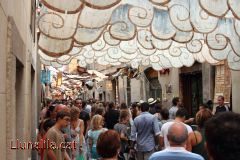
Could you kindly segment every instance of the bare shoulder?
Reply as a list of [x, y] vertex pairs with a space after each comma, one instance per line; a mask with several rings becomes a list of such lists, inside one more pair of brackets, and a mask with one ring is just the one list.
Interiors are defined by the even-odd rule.
[[80, 120], [80, 124], [83, 124], [85, 122], [81, 119], [78, 120]]
[[195, 131], [193, 132], [195, 135], [195, 137], [194, 137], [197, 141], [199, 144], [202, 140], [202, 136], [200, 132], [199, 131]]

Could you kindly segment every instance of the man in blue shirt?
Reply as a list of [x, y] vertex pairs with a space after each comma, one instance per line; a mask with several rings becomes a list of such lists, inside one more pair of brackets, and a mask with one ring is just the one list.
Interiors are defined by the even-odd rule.
[[167, 137], [170, 144], [170, 147], [167, 148], [159, 152], [154, 153], [149, 159], [150, 160], [166, 160], [164, 159], [171, 160], [203, 160], [205, 159], [201, 156], [190, 152], [185, 149], [186, 145], [186, 142], [188, 138], [188, 133], [187, 129], [185, 125], [179, 122], [176, 122], [170, 126]]
[[133, 143], [132, 144], [131, 151], [133, 151], [134, 147], [133, 147], [136, 142], [137, 159], [140, 160], [147, 160], [154, 151], [155, 145], [155, 136], [159, 137], [160, 131], [157, 119], [156, 117], [148, 112], [149, 110], [149, 104], [145, 102], [140, 105], [142, 113], [134, 119], [134, 123], [131, 129], [131, 139]]

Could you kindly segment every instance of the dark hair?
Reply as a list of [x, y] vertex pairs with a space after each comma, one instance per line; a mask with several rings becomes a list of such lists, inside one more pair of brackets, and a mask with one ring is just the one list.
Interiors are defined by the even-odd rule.
[[184, 108], [179, 108], [176, 113], [176, 117], [185, 118], [185, 120], [188, 116], [188, 113], [186, 109]]
[[209, 100], [205, 103], [209, 106], [213, 105], [213, 101], [211, 100]]
[[209, 109], [205, 109], [198, 111], [196, 115], [196, 124], [197, 124], [199, 128], [204, 128], [205, 124], [205, 122], [211, 118], [212, 118], [213, 114], [212, 113]]
[[47, 131], [47, 130], [53, 126], [54, 126], [55, 122], [55, 121], [51, 119], [47, 119], [43, 124], [43, 128], [46, 133]]
[[131, 107], [134, 108], [138, 107], [137, 103], [135, 102], [131, 104]]
[[212, 111], [213, 109], [213, 101], [212, 100], [208, 100], [206, 103], [207, 104], [209, 109]]
[[87, 103], [85, 102], [87, 101], [82, 101], [82, 108], [85, 108]]
[[205, 125], [205, 133], [207, 145], [207, 148], [211, 157], [215, 160], [239, 160], [240, 158], [240, 151], [239, 147], [240, 141], [240, 114], [230, 112], [226, 112], [221, 114], [220, 114], [207, 121]]
[[121, 103], [120, 109], [127, 109], [128, 108], [126, 104], [127, 103]]
[[127, 110], [122, 110], [121, 112], [120, 110], [120, 115], [119, 120], [120, 118], [120, 122], [127, 117], [130, 116], [129, 111]]
[[224, 101], [224, 96], [220, 95], [220, 96], [217, 97], [220, 98]]
[[51, 105], [51, 107], [50, 105], [46, 113], [45, 119], [48, 118], [50, 118], [51, 114], [54, 110], [56, 107], [55, 105]]
[[60, 111], [57, 113], [56, 120], [57, 121], [59, 120], [57, 119], [62, 119], [66, 116], [70, 118], [70, 116], [71, 118], [70, 113], [64, 111]]
[[146, 102], [142, 102], [144, 103], [140, 104], [141, 110], [143, 112], [149, 111], [149, 104]]
[[108, 106], [109, 106], [109, 109], [113, 109], [115, 106], [114, 102], [110, 102]]
[[132, 117], [134, 120], [136, 116], [137, 117], [138, 112], [137, 112], [139, 109], [139, 105], [136, 104], [138, 103], [134, 103], [131, 105], [132, 109]]
[[82, 100], [81, 101], [83, 100], [81, 98], [77, 98], [76, 97], [75, 102], [78, 100]]
[[165, 108], [163, 109], [162, 109], [160, 113], [163, 120], [168, 120], [169, 118], [169, 110]]
[[206, 109], [211, 108], [206, 104], [204, 103], [202, 104], [200, 104], [199, 107], [199, 109], [201, 105], [204, 109]]
[[176, 106], [179, 101], [179, 97], [174, 97], [172, 100], [173, 107], [174, 106]]
[[61, 100], [57, 99], [54, 101], [54, 104], [61, 104]]
[[83, 106], [83, 100], [80, 98], [76, 98], [74, 101], [74, 105], [75, 105], [77, 101], [81, 101], [82, 103], [82, 108]]
[[118, 133], [116, 131], [112, 130], [108, 130], [108, 131], [101, 133], [97, 141], [97, 151], [99, 155], [103, 158], [112, 158], [118, 154], [118, 150], [120, 149], [120, 137]]
[[162, 109], [162, 105], [160, 103], [156, 103], [154, 106], [156, 113], [160, 113]]

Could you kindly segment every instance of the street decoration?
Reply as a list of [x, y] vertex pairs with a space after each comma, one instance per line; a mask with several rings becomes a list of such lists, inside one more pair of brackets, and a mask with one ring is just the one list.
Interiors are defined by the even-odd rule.
[[207, 62], [214, 65], [220, 61], [226, 60], [230, 69], [235, 70], [240, 70], [240, 0], [134, 0], [42, 0], [44, 7], [39, 17], [38, 24], [40, 35], [38, 44], [40, 59], [43, 64], [58, 68], [70, 63], [73, 58], [78, 59], [79, 65], [84, 68], [87, 64], [97, 63], [103, 65], [111, 65], [116, 66], [122, 63], [130, 64], [132, 68], [137, 68], [140, 66], [152, 66], [156, 71], [173, 67], [178, 68], [185, 66], [189, 67], [193, 65], [195, 61], [202, 63]]
[[51, 80], [51, 75], [50, 70], [47, 70], [45, 69], [41, 71], [41, 83], [44, 84], [50, 84]]

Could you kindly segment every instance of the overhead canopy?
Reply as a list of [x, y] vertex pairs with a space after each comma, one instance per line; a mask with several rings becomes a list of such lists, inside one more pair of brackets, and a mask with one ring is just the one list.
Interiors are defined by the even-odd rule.
[[[71, 91], [75, 93], [73, 94], [79, 94], [80, 90], [83, 91], [84, 89], [84, 88], [83, 84], [86, 83], [90, 82], [92, 83], [93, 79], [98, 83], [102, 81], [108, 77], [99, 72], [95, 70], [87, 70], [87, 74], [83, 75], [75, 74], [71, 74], [64, 72], [59, 71], [52, 67], [49, 67], [49, 71], [50, 70], [52, 74], [51, 89], [52, 94], [59, 94], [62, 92], [66, 92]], [[61, 76], [60, 80], [58, 80], [58, 75], [60, 72]], [[58, 81], [60, 81], [59, 85], [58, 82]]]
[[122, 63], [129, 63], [134, 69], [140, 65], [147, 66], [151, 66], [156, 70], [174, 67], [178, 68], [184, 66], [190, 67], [196, 61], [201, 63], [206, 62], [213, 64], [226, 59], [230, 68], [234, 70], [240, 70], [240, 0], [135, 0], [41, 0], [45, 6], [42, 10], [42, 14], [39, 18], [39, 29], [41, 33], [39, 41], [39, 51], [41, 62], [46, 65], [51, 65], [55, 67], [60, 67], [69, 63], [72, 58], [78, 58], [80, 66], [85, 66], [92, 63], [98, 63], [102, 65], [119, 65]]

